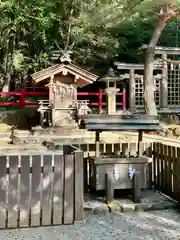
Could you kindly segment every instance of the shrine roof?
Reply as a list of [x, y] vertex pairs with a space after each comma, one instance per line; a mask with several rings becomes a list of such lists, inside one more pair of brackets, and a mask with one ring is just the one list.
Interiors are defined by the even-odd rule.
[[49, 78], [52, 76], [62, 73], [64, 76], [69, 74], [73, 75], [78, 79], [80, 78], [86, 81], [88, 82], [86, 83], [92, 83], [97, 80], [99, 76], [96, 75], [76, 65], [72, 63], [59, 63], [61, 64], [56, 64], [40, 71], [36, 72], [35, 73], [31, 75], [33, 80], [37, 83]]

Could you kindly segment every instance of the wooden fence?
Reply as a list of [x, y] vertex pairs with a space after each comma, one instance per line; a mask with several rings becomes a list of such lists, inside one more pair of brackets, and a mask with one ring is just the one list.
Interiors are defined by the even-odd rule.
[[[105, 154], [110, 154], [116, 152], [123, 156], [134, 156], [137, 154], [138, 148], [138, 143], [136, 142], [128, 142], [124, 143], [100, 143], [100, 153]], [[84, 152], [84, 158], [86, 158], [89, 156], [95, 156], [96, 146], [96, 144], [94, 143], [90, 144], [84, 143], [86, 144], [79, 144], [76, 146]], [[151, 154], [152, 144], [148, 142], [143, 142], [141, 146], [142, 148], [142, 152], [146, 153], [149, 157]]]
[[83, 157], [83, 153], [75, 148], [72, 147], [65, 150], [64, 154], [61, 152], [48, 152], [44, 154], [40, 153], [30, 154], [23, 153], [22, 155], [8, 155], [0, 156], [0, 228], [6, 228], [29, 227], [66, 224], [71, 224], [75, 221], [79, 221], [83, 220]]
[[169, 196], [177, 200], [178, 201], [180, 201], [180, 148], [178, 147], [173, 146], [169, 146], [159, 143], [154, 143], [153, 146], [153, 180], [155, 188], [163, 192]]

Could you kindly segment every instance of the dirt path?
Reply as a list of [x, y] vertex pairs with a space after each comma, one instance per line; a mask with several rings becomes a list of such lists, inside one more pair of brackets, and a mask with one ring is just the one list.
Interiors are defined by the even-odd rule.
[[34, 228], [15, 230], [11, 230], [1, 231], [0, 240], [10, 240], [14, 239], [25, 240], [34, 240], [38, 239], [47, 240], [51, 239], [58, 240], [115, 240], [152, 240], [156, 239], [163, 240], [176, 240], [180, 239], [180, 215], [176, 211], [172, 210], [164, 211], [147, 212], [143, 212], [127, 214], [123, 214], [121, 213], [117, 215], [108, 214], [104, 215], [93, 215], [92, 213], [86, 212], [85, 223], [72, 226], [47, 227], [39, 228]]

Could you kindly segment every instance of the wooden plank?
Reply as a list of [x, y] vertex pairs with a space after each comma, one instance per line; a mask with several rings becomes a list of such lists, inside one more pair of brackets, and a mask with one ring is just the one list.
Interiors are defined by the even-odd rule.
[[32, 172], [31, 191], [31, 226], [40, 226], [41, 212], [41, 193], [42, 189], [41, 172], [41, 156], [39, 155], [33, 155], [32, 158]]
[[30, 157], [28, 156], [21, 156], [21, 167], [20, 184], [21, 188], [20, 195], [20, 219], [19, 226], [22, 227], [27, 227], [29, 226], [30, 210], [30, 172]]
[[178, 183], [177, 178], [177, 148], [173, 146], [172, 147], [172, 155], [173, 165], [172, 174], [173, 178], [172, 180], [173, 194], [173, 198], [177, 199], [177, 187]]
[[6, 175], [6, 167], [7, 161], [6, 156], [0, 156], [0, 228], [5, 228], [6, 226], [6, 210], [7, 206], [6, 201], [7, 182]]
[[155, 147], [155, 143], [153, 143], [152, 146], [152, 185], [155, 186], [155, 177], [156, 163], [156, 158]]
[[96, 120], [101, 118], [102, 119], [107, 119], [111, 120], [112, 118], [115, 119], [140, 119], [138, 120], [143, 119], [147, 119], [151, 120], [158, 119], [158, 117], [154, 116], [141, 114], [139, 115], [133, 115], [135, 114], [129, 115], [116, 115], [118, 114], [110, 115], [104, 115], [94, 114], [92, 115], [88, 115], [84, 116], [84, 120], [87, 121], [90, 119], [94, 119]]
[[164, 189], [167, 193], [168, 183], [168, 158], [167, 160], [168, 156], [168, 150], [167, 145], [165, 145], [163, 146], [164, 160]]
[[161, 188], [160, 183], [160, 143], [157, 143], [157, 186], [159, 190]]
[[54, 179], [53, 204], [53, 224], [55, 225], [62, 224], [63, 216], [63, 203], [64, 185], [64, 160], [63, 155], [55, 155], [54, 158]]
[[8, 197], [8, 228], [16, 228], [18, 225], [19, 212], [18, 193], [19, 189], [18, 188], [18, 156], [9, 156], [9, 178]]
[[83, 177], [83, 152], [77, 151], [73, 154], [75, 154], [75, 160], [74, 164], [75, 164], [74, 170], [75, 170], [74, 174], [75, 186], [75, 200], [74, 198], [75, 204], [75, 215], [74, 217], [75, 221], [82, 221], [84, 218], [83, 214], [84, 208], [84, 194]]
[[163, 190], [164, 188], [164, 169], [163, 165], [164, 159], [163, 148], [163, 144], [160, 144], [159, 148], [160, 147], [159, 151], [160, 150], [159, 166], [159, 170], [160, 172], [159, 171], [160, 179], [160, 189]]
[[93, 119], [89, 119], [87, 120], [87, 124], [112, 124], [110, 125], [115, 124], [113, 125], [118, 124], [125, 125], [130, 124], [134, 124], [138, 126], [144, 124], [158, 124], [159, 122], [159, 120], [153, 119], [135, 119], [131, 118], [127, 119], [118, 119], [114, 117], [113, 117], [109, 119], [103, 118]]
[[43, 171], [42, 190], [42, 226], [46, 226], [51, 225], [52, 213], [52, 207], [53, 189], [53, 175], [52, 160], [53, 156], [51, 155], [44, 155], [43, 158]]
[[136, 125], [138, 126], [134, 125], [117, 125], [119, 124], [114, 125], [108, 124], [109, 125], [105, 124], [97, 124], [99, 125], [93, 124], [88, 124], [86, 128], [90, 131], [112, 131], [110, 132], [115, 131], [125, 131], [129, 130], [136, 131], [140, 130], [148, 132], [149, 131], [158, 131], [162, 129], [158, 126], [154, 125]]
[[65, 174], [64, 185], [65, 185], [64, 190], [64, 202], [63, 206], [64, 210], [64, 224], [72, 224], [74, 220], [74, 182], [74, 156], [73, 154], [69, 155], [65, 154], [67, 155], [64, 155]]
[[83, 176], [84, 182], [84, 193], [88, 193], [88, 174], [89, 176], [88, 171], [88, 158], [83, 158], [83, 162], [84, 166], [83, 164], [84, 174], [84, 178]]
[[179, 185], [180, 179], [180, 170], [179, 172], [180, 166], [180, 149], [178, 146], [177, 151], [177, 164], [176, 173], [177, 183], [179, 184], [176, 185], [177, 189], [177, 201], [180, 201], [180, 183]]
[[167, 157], [168, 163], [168, 186], [167, 188], [168, 192], [167, 192], [169, 196], [173, 197], [172, 196], [172, 154], [171, 149], [172, 151], [171, 146], [168, 146], [168, 159]]

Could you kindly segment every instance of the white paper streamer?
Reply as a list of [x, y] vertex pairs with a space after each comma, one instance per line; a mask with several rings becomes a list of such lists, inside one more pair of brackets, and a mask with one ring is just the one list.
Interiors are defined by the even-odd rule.
[[133, 177], [136, 170], [134, 168], [133, 169], [131, 165], [128, 170], [130, 180], [132, 180]]
[[114, 171], [114, 179], [116, 182], [119, 178], [119, 172], [117, 166], [114, 166], [113, 173]]

